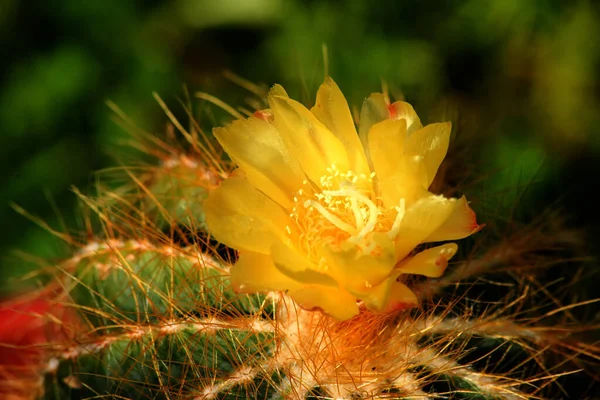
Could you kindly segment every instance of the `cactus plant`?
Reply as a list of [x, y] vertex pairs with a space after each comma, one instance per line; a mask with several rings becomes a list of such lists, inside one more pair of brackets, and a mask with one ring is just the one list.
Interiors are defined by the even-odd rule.
[[[581, 398], [593, 392], [593, 375], [600, 356], [593, 331], [598, 329], [585, 307], [595, 302], [587, 293], [573, 291], [576, 283], [593, 275], [571, 249], [572, 241], [556, 215], [543, 212], [534, 222], [519, 226], [516, 221], [495, 225], [486, 219], [490, 228], [467, 240], [444, 274], [433, 279], [408, 275], [404, 281], [419, 303], [414, 307], [372, 309], [359, 301], [356, 313], [343, 319], [330, 314], [328, 306], [307, 309], [289, 290], [244, 291], [240, 284], [231, 285], [231, 272], [235, 270], [238, 252], [216, 241], [203, 211], [206, 201], [235, 168], [193, 119], [188, 130], [168, 112], [172, 123], [186, 141], [185, 148], [136, 131], [137, 145], [157, 158], [152, 165], [121, 170], [128, 183], [99, 187], [97, 197], [77, 193], [88, 209], [84, 234], [66, 237], [76, 247], [71, 257], [40, 273], [52, 275], [50, 283], [62, 307], [72, 308], [80, 315], [77, 332], [70, 340], [45, 345], [46, 360], [38, 365], [39, 383], [35, 391], [47, 399], [88, 398], [151, 399], [423, 399], [430, 398], [473, 399]], [[450, 187], [438, 178], [434, 184], [442, 194]], [[226, 107], [237, 119], [244, 119], [243, 112]], [[482, 200], [472, 206], [482, 210], [486, 204]], [[221, 205], [213, 200], [209, 207]]]

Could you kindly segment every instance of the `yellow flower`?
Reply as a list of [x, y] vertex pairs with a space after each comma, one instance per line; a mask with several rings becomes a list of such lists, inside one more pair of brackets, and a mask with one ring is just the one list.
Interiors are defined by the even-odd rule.
[[319, 89], [315, 106], [310, 110], [290, 98], [280, 85], [273, 86], [268, 97], [270, 108], [214, 131], [214, 135], [239, 168], [212, 193], [205, 203], [207, 225], [217, 240], [239, 251], [239, 258], [231, 272], [232, 286], [239, 292], [286, 291], [302, 308], [319, 309], [342, 321], [358, 314], [360, 301], [372, 311], [387, 311], [417, 304], [416, 295], [398, 279], [402, 274], [416, 274], [432, 277], [441, 276], [449, 260], [457, 251], [457, 244], [447, 243], [414, 254], [415, 247], [423, 243], [461, 239], [479, 230], [476, 219], [465, 198], [455, 199], [432, 194], [428, 189], [447, 151], [451, 127], [449, 122], [423, 126], [411, 105], [401, 102], [392, 103], [381, 93], [372, 94], [362, 105], [358, 134], [345, 98], [333, 80], [328, 77]]

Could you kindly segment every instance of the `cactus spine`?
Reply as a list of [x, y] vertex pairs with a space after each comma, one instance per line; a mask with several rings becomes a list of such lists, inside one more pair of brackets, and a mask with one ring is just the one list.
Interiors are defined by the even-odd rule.
[[[300, 309], [285, 293], [237, 294], [230, 289], [228, 274], [235, 254], [211, 240], [203, 224], [202, 200], [229, 170], [195, 126], [189, 131], [176, 124], [191, 145], [186, 152], [144, 135], [139, 137], [148, 152], [160, 157], [154, 167], [124, 170], [131, 183], [110, 190], [102, 188], [97, 198], [79, 195], [95, 216], [89, 218], [86, 240], [70, 237], [78, 247], [71, 258], [55, 265], [52, 282], [68, 299], [61, 302], [77, 310], [84, 326], [74, 340], [48, 347], [48, 360], [40, 373], [44, 399], [90, 398], [241, 399], [424, 399], [429, 398], [478, 399], [576, 398], [592, 388], [582, 387], [579, 394], [564, 388], [570, 377], [585, 380], [597, 365], [599, 349], [584, 339], [595, 326], [582, 324], [587, 315], [582, 311], [591, 299], [572, 300], [569, 291], [584, 270], [581, 262], [567, 261], [560, 236], [549, 232], [553, 227], [546, 222], [517, 229], [498, 238], [485, 238], [438, 280], [414, 280], [422, 306], [410, 311], [379, 314], [364, 312], [349, 321], [337, 321], [320, 313]], [[550, 279], [570, 268], [567, 279]]]

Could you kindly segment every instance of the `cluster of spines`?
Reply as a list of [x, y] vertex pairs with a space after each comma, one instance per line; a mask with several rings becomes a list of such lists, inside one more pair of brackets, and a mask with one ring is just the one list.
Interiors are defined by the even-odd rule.
[[[229, 289], [226, 266], [198, 250], [165, 245], [153, 246], [148, 242], [114, 240], [90, 244], [60, 267], [68, 274], [64, 284], [89, 325], [95, 327], [92, 334], [58, 350], [47, 373], [47, 397], [63, 398], [67, 397], [120, 396], [131, 398], [185, 398], [196, 399], [227, 398], [398, 398], [513, 399], [547, 397], [543, 389], [555, 383], [560, 375], [573, 371], [548, 364], [551, 356], [563, 353], [565, 366], [588, 352], [592, 357], [596, 350], [566, 339], [564, 329], [536, 324], [531, 313], [518, 320], [520, 307], [530, 295], [527, 285], [502, 283], [479, 282], [491, 288], [494, 284], [513, 292], [494, 304], [487, 304], [484, 299], [470, 300], [469, 290], [476, 286], [472, 284], [451, 304], [441, 304], [445, 296], [430, 299], [428, 306], [410, 313], [339, 323], [296, 308], [285, 295], [237, 295]], [[334, 370], [330, 364], [335, 360], [342, 369], [356, 367], [356, 360], [348, 362], [348, 357], [364, 358], [357, 370]]]
[[[185, 153], [163, 143], [152, 154], [160, 154], [159, 167], [141, 169], [142, 173], [125, 172], [132, 183], [106, 192], [96, 199], [80, 196], [97, 217], [100, 226], [87, 232], [104, 231], [100, 238], [79, 247], [73, 258], [56, 265], [56, 282], [69, 297], [69, 304], [79, 312], [84, 329], [72, 342], [52, 347], [44, 381], [45, 398], [187, 398], [334, 399], [382, 398], [413, 399], [436, 398], [472, 399], [578, 398], [561, 387], [561, 378], [597, 367], [599, 348], [572, 338], [581, 331], [598, 329], [569, 314], [578, 305], [547, 292], [555, 289], [539, 277], [565, 256], [545, 253], [557, 246], [540, 226], [503, 237], [493, 246], [480, 246], [467, 261], [450, 266], [448, 273], [437, 281], [413, 281], [423, 306], [413, 311], [340, 323], [297, 308], [285, 294], [234, 294], [228, 282], [228, 271], [235, 255], [214, 245], [204, 227], [201, 203], [206, 194], [226, 173], [226, 163], [215, 169], [216, 154], [201, 146], [197, 135], [177, 125], [196, 152]], [[569, 289], [569, 285], [558, 283], [557, 290]], [[557, 317], [567, 315], [570, 325]]]

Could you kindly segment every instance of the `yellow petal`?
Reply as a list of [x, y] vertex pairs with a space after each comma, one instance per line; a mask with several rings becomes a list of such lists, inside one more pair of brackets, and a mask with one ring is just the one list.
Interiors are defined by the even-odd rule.
[[346, 320], [358, 315], [359, 311], [356, 299], [352, 295], [347, 292], [337, 288], [313, 286], [307, 286], [299, 290], [289, 292], [290, 296], [294, 299], [296, 303], [305, 309], [310, 310], [320, 309], [329, 315], [339, 320]]
[[418, 304], [418, 300], [415, 294], [404, 284], [396, 280], [399, 275], [399, 273], [392, 275], [385, 281], [376, 287], [366, 295], [360, 299], [364, 301], [366, 307], [370, 310], [380, 312], [385, 312], [413, 307]]
[[208, 198], [204, 203], [204, 210], [206, 217], [206, 222], [211, 233], [217, 240], [235, 249], [243, 249], [268, 254], [273, 242], [277, 240], [287, 241], [291, 238], [286, 229], [287, 224], [292, 225], [289, 215], [275, 202], [252, 186], [244, 177], [236, 176], [232, 176], [224, 180], [218, 188], [211, 192]]
[[237, 120], [224, 128], [216, 128], [212, 131], [217, 139], [231, 158], [245, 173], [249, 182], [272, 199], [287, 208], [291, 208], [294, 193], [302, 186], [302, 182], [305, 178], [297, 162], [290, 155], [275, 127], [265, 121], [255, 117], [251, 117], [243, 120]]
[[385, 120], [373, 125], [369, 133], [369, 149], [375, 171], [379, 179], [385, 179], [394, 174], [403, 167], [402, 163], [404, 148], [406, 137], [406, 120]]
[[433, 180], [441, 163], [445, 157], [448, 149], [451, 127], [451, 122], [437, 123], [428, 125], [410, 135], [406, 141], [405, 148], [405, 159], [407, 163], [407, 167], [417, 175], [422, 186], [427, 190]]
[[469, 206], [465, 196], [462, 196], [456, 203], [452, 212], [445, 222], [424, 241], [427, 242], [443, 241], [452, 240], [456, 240], [464, 238], [480, 230], [484, 226], [478, 224], [476, 220], [476, 214]]
[[328, 168], [335, 164], [340, 171], [348, 171], [350, 166], [344, 146], [309, 110], [299, 103], [286, 97], [270, 95], [268, 100], [274, 116], [273, 123], [278, 130], [291, 155], [297, 160], [307, 176], [316, 184], [320, 186], [320, 178], [325, 175]]
[[317, 266], [310, 262], [305, 255], [301, 253], [291, 246], [286, 245], [280, 242], [276, 242], [272, 247], [271, 254], [275, 267], [283, 274], [298, 282], [305, 284], [315, 284], [325, 286], [330, 286], [337, 287], [337, 281], [330, 276], [317, 270]]
[[407, 134], [410, 135], [414, 132], [422, 128], [421, 122], [413, 107], [408, 103], [399, 101], [391, 104], [389, 98], [381, 93], [373, 93], [363, 102], [360, 114], [359, 135], [365, 149], [369, 149], [368, 140], [368, 134], [374, 124], [378, 123], [385, 120], [406, 120]]
[[406, 212], [400, 224], [400, 228], [396, 240], [396, 254], [397, 260], [401, 260], [405, 257], [419, 244], [423, 242], [436, 230], [444, 223], [454, 209], [456, 200], [452, 198], [449, 199], [442, 196], [431, 195], [422, 198], [406, 210]]
[[423, 127], [421, 122], [418, 116], [413, 107], [408, 103], [400, 101], [391, 104], [388, 108], [389, 118], [393, 120], [406, 120], [406, 129], [409, 136], [415, 132]]
[[407, 205], [411, 204], [423, 195], [424, 191], [417, 175], [407, 168], [405, 163], [404, 150], [406, 138], [406, 120], [385, 120], [373, 125], [369, 133], [369, 151], [374, 169], [376, 173], [379, 190], [384, 203], [388, 207], [398, 206], [400, 199], [404, 199]]
[[404, 169], [404, 172], [400, 172], [384, 180], [378, 181], [380, 193], [384, 202], [387, 207], [394, 207], [399, 205], [399, 200], [404, 198], [407, 208], [422, 198], [429, 195], [429, 192], [413, 179], [413, 175], [407, 174]]
[[372, 287], [379, 285], [382, 281], [388, 277], [395, 265], [395, 252], [393, 242], [389, 239], [385, 233], [374, 233], [372, 239], [376, 244], [378, 249], [379, 255], [366, 254], [354, 244], [348, 243], [340, 249], [334, 249], [329, 246], [324, 246], [323, 251], [324, 256], [331, 274], [339, 283], [343, 287], [351, 293], [355, 295], [366, 291], [370, 291]]
[[341, 142], [344, 146], [350, 163], [350, 169], [358, 175], [363, 174], [368, 176], [370, 172], [362, 145], [357, 133], [346, 99], [335, 82], [328, 76], [317, 92], [316, 103], [311, 111]]
[[269, 255], [246, 251], [241, 251], [238, 259], [235, 265], [231, 268], [230, 279], [233, 288], [236, 292], [247, 293], [262, 291], [275, 291], [298, 290], [303, 286], [300, 283], [296, 282], [278, 271]]
[[388, 112], [389, 99], [381, 93], [374, 93], [364, 100], [361, 108], [359, 120], [359, 136], [365, 150], [367, 150], [367, 159], [370, 161], [371, 157], [367, 149], [369, 149], [369, 142], [368, 135], [373, 125], [389, 118], [389, 110]]
[[286, 97], [289, 98], [288, 94], [282, 86], [278, 84], [275, 84], [270, 90], [268, 94], [269, 97], [276, 96]]
[[401, 263], [396, 269], [402, 272], [402, 273], [423, 275], [429, 277], [440, 277], [446, 269], [449, 259], [453, 257], [456, 254], [458, 247], [455, 243], [449, 243], [429, 249], [423, 251]]

